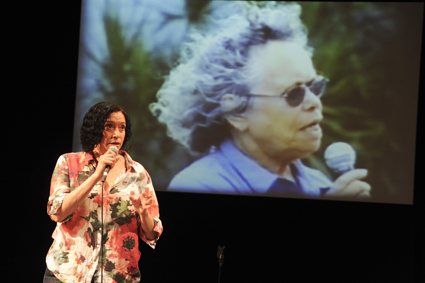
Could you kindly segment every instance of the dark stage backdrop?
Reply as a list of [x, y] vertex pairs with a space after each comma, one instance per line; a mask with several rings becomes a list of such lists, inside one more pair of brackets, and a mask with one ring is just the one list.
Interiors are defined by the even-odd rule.
[[[417, 141], [414, 204], [410, 205], [263, 198], [257, 197], [158, 192], [161, 216], [164, 224], [164, 233], [155, 251], [144, 245], [140, 246], [142, 257], [140, 263], [143, 282], [217, 282], [218, 272], [217, 247], [225, 245], [225, 259], [221, 277], [222, 283], [235, 282], [418, 282], [423, 278], [424, 232], [424, 220], [420, 213], [422, 209], [425, 183], [422, 176], [424, 152], [422, 146], [425, 142], [423, 136], [418, 135]], [[27, 193], [22, 204], [15, 204], [15, 208], [23, 207], [17, 218], [22, 225], [16, 225], [6, 233], [9, 241], [5, 244], [15, 259], [8, 260], [7, 266], [16, 275], [34, 282], [41, 282], [45, 267], [45, 256], [52, 241], [51, 236], [55, 225], [46, 214], [46, 209], [51, 173], [59, 155], [72, 150], [72, 143], [76, 84], [80, 4], [76, 0], [52, 4], [39, 4], [35, 18], [27, 23], [37, 32], [31, 44], [35, 49], [31, 79], [20, 84], [29, 95], [15, 101], [24, 107], [18, 109], [25, 129], [21, 138], [30, 142], [35, 155], [13, 153], [23, 170], [24, 157], [37, 163], [24, 176], [29, 178], [29, 188], [22, 186], [16, 189], [16, 194], [23, 191]], [[420, 95], [424, 92], [423, 73], [421, 78]], [[419, 110], [425, 103], [419, 94]], [[419, 134], [424, 125], [419, 118], [418, 124]], [[419, 117], [423, 119], [423, 113], [419, 112]]]

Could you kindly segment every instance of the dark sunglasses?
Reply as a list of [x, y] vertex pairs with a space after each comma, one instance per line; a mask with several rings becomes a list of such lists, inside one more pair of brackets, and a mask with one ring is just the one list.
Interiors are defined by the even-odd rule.
[[279, 96], [272, 95], [250, 94], [245, 94], [246, 96], [263, 97], [281, 97], [285, 98], [287, 102], [291, 107], [295, 107], [301, 104], [304, 99], [305, 95], [306, 89], [307, 88], [314, 94], [318, 97], [322, 96], [325, 90], [328, 81], [329, 80], [321, 76], [320, 76], [307, 83], [299, 84], [292, 87], [285, 92]]

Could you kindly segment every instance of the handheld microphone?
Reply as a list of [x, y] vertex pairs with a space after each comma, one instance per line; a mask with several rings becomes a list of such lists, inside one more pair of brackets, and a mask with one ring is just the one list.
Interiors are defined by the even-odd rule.
[[[111, 165], [107, 165], [105, 168], [105, 169], [103, 173], [102, 182], [105, 182], [107, 175], [108, 174], [111, 167], [109, 166]], [[109, 149], [110, 150], [117, 155], [119, 151], [117, 147], [116, 146], [113, 146], [109, 147]]]
[[325, 151], [324, 156], [325, 156], [326, 164], [336, 173], [340, 175], [354, 169], [354, 165], [356, 160], [356, 154], [352, 146], [346, 143], [342, 142], [336, 142], [329, 145]]

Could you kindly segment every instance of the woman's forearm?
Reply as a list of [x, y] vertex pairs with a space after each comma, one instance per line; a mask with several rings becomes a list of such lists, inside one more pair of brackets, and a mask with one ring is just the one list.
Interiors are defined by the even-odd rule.
[[149, 213], [148, 210], [146, 210], [139, 214], [141, 218], [141, 226], [145, 235], [146, 239], [150, 240], [154, 240], [156, 239], [158, 234], [157, 232], [153, 230], [155, 226], [155, 225], [154, 221], [152, 217]]
[[74, 213], [76, 209], [80, 206], [98, 181], [100, 181], [102, 176], [96, 172], [92, 175], [79, 186], [67, 195], [63, 200], [62, 204], [53, 216], [52, 214], [51, 217], [54, 221], [59, 222], [63, 221], [67, 217], [73, 213]]

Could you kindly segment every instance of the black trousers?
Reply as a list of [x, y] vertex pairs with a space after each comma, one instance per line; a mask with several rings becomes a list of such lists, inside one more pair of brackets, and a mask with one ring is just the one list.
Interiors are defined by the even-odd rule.
[[46, 268], [44, 276], [43, 283], [61, 283], [59, 279], [55, 277], [55, 275], [47, 268]]
[[[43, 283], [61, 283], [61, 281], [47, 268], [46, 268], [44, 276]], [[91, 282], [95, 282], [93, 280], [93, 278]]]

